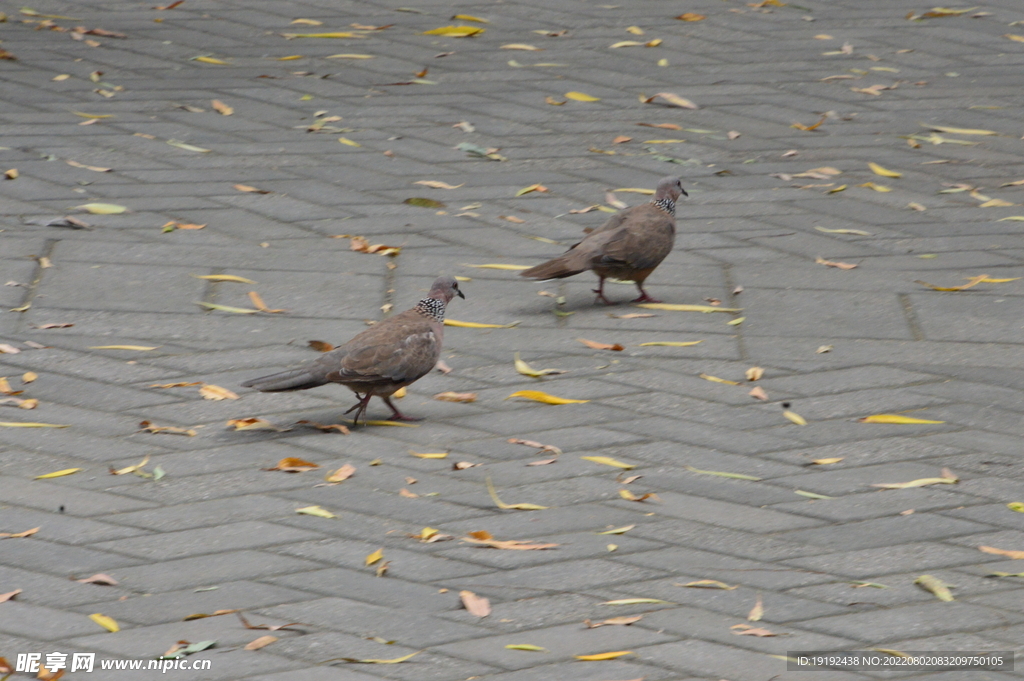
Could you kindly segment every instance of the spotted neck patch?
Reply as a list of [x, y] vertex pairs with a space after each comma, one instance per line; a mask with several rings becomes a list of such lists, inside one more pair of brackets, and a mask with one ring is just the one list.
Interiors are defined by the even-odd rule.
[[432, 298], [426, 298], [419, 301], [415, 309], [421, 314], [434, 320], [440, 323], [444, 323], [445, 306], [445, 302], [441, 300]]
[[675, 202], [669, 198], [665, 198], [661, 199], [654, 199], [651, 203], [661, 210], [673, 216], [675, 215]]

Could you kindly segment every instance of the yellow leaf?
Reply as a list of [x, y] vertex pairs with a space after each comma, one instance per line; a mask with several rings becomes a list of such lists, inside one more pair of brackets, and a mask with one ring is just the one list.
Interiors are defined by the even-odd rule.
[[527, 503], [508, 504], [502, 501], [498, 497], [491, 478], [488, 475], [486, 482], [489, 494], [497, 507], [503, 509], [528, 510], [546, 510], [548, 507]]
[[589, 95], [581, 92], [575, 91], [571, 91], [564, 94], [565, 97], [576, 101], [585, 102], [591, 102], [600, 101], [600, 98]]
[[625, 463], [611, 457], [603, 456], [582, 456], [581, 459], [604, 465], [620, 468], [626, 470], [630, 470], [637, 467], [634, 465]]
[[31, 383], [38, 379], [38, 375], [35, 373], [30, 371], [26, 372], [22, 375], [22, 383], [25, 384]]
[[[287, 39], [304, 38], [362, 38], [365, 36], [351, 32], [329, 32], [325, 33], [282, 33], [281, 35]], [[477, 29], [481, 31], [484, 29]]]
[[364, 425], [383, 426], [388, 426], [414, 428], [419, 427], [419, 424], [407, 423], [398, 421], [382, 420], [371, 420], [362, 422]]
[[761, 595], [758, 595], [755, 606], [750, 612], [747, 617], [747, 621], [758, 621], [762, 619], [764, 612], [763, 603]]
[[932, 130], [953, 134], [970, 135], [984, 135], [989, 136], [998, 135], [999, 133], [995, 131], [980, 129], [970, 129], [953, 127], [922, 124], [925, 127]]
[[348, 146], [357, 147], [363, 146], [357, 142], [356, 142], [345, 137], [339, 137], [338, 140], [339, 142]]
[[986, 278], [980, 281], [984, 283], [1004, 283], [1021, 279], [1019, 276], [1015, 278], [1003, 278], [999, 279], [991, 278]]
[[1024, 513], [1024, 502], [1011, 502], [1006, 505], [1012, 511]]
[[276, 58], [276, 60], [281, 61], [288, 61], [302, 59], [304, 55], [290, 55], [287, 56]]
[[640, 97], [643, 103], [649, 103], [659, 97], [672, 104], [680, 107], [695, 110], [700, 108], [696, 104], [689, 100], [673, 93], [667, 92], [661, 92], [649, 98]]
[[111, 469], [111, 473], [115, 475], [121, 475], [135, 472], [140, 470], [150, 461], [150, 457], [148, 454], [140, 463], [116, 470]]
[[703, 373], [699, 375], [699, 377], [709, 381], [723, 384], [732, 385], [740, 385], [739, 382], [728, 380]]
[[813, 459], [811, 463], [819, 465], [827, 465], [837, 463], [842, 461], [844, 457], [828, 457], [830, 458]]
[[212, 100], [211, 105], [213, 109], [222, 115], [226, 116], [230, 116], [234, 113], [234, 109], [226, 104], [219, 100]]
[[648, 342], [639, 344], [639, 346], [657, 346], [680, 347], [694, 346], [703, 342], [703, 340], [698, 341], [684, 342]]
[[471, 21], [481, 23], [490, 23], [489, 20], [465, 14], [457, 14], [452, 17], [453, 20], [458, 20]]
[[562, 374], [567, 372], [565, 370], [553, 369], [546, 369], [538, 370], [533, 368], [524, 361], [520, 359], [520, 353], [516, 352], [514, 356], [514, 365], [517, 372], [524, 375], [536, 378], [547, 375]]
[[644, 35], [643, 29], [637, 26], [631, 26], [626, 29], [627, 32], [636, 35]]
[[228, 62], [218, 59], [206, 56], [198, 56], [191, 59], [194, 61], [217, 65], [228, 65]]
[[382, 548], [366, 556], [365, 561], [365, 565], [368, 566], [372, 565], [382, 559], [384, 554], [383, 552], [383, 548]]
[[983, 203], [978, 206], [982, 208], [991, 207], [1007, 207], [1015, 205], [1014, 203], [1010, 202], [1000, 199], [991, 199]]
[[425, 453], [420, 453], [412, 450], [408, 450], [410, 454], [416, 457], [424, 459], [442, 459], [446, 458], [448, 454], [447, 452]]
[[117, 622], [113, 618], [99, 613], [89, 615], [89, 618], [96, 623], [107, 630], [112, 633], [119, 632], [120, 628]]
[[[61, 477], [74, 474], [84, 469], [81, 468], [69, 468], [37, 476], [33, 479], [47, 479]], [[32, 424], [36, 426], [41, 424]], [[59, 427], [67, 427], [65, 426], [56, 426]], [[23, 425], [29, 425], [28, 423]], [[0, 424], [1, 425], [7, 425], [5, 424]]]
[[743, 317], [739, 317], [728, 322], [727, 321], [727, 325], [736, 326], [740, 325], [741, 324], [745, 321], [746, 317], [744, 315]]
[[423, 32], [423, 35], [440, 35], [458, 38], [461, 37], [467, 37], [482, 34], [486, 29], [477, 27], [465, 26], [447, 26]]
[[110, 214], [118, 214], [126, 212], [128, 209], [124, 206], [114, 204], [100, 203], [89, 203], [77, 206], [74, 208], [85, 210], [92, 214], [101, 214], [105, 215]]
[[243, 308], [199, 301], [195, 301], [195, 304], [211, 310], [217, 310], [231, 313], [242, 314], [254, 314], [260, 311], [256, 309]]
[[191, 275], [197, 278], [213, 281], [221, 282], [222, 281], [243, 283], [250, 284], [256, 284], [257, 282], [246, 278], [235, 275], [221, 274], [215, 274], [213, 275]]
[[525, 265], [495, 264], [483, 264], [479, 265], [467, 264], [463, 264], [463, 266], [474, 268], [505, 270], [523, 270], [528, 269], [532, 266]]
[[211, 384], [205, 384], [199, 388], [199, 392], [205, 399], [217, 401], [226, 399], [235, 400], [239, 399], [238, 395], [227, 389]]
[[324, 24], [322, 21], [304, 18], [298, 18], [289, 23], [293, 24], [297, 24], [317, 26]]
[[979, 550], [989, 554], [1005, 556], [1010, 559], [1024, 559], [1024, 551], [1016, 550], [1006, 550], [988, 546], [978, 546]]
[[924, 478], [902, 483], [880, 483], [870, 485], [873, 487], [878, 487], [884, 489], [907, 489], [927, 486], [937, 484], [956, 484], [959, 478], [953, 477], [936, 477], [934, 478]]
[[670, 311], [689, 311], [707, 313], [723, 312], [730, 313], [739, 312], [743, 310], [739, 308], [727, 308], [703, 305], [676, 304], [658, 303], [643, 303], [636, 306], [643, 308]]
[[469, 322], [460, 321], [446, 318], [443, 325], [448, 326], [464, 328], [475, 328], [479, 329], [498, 328], [511, 328], [517, 326], [519, 322], [514, 322], [510, 324], [492, 324]]
[[648, 493], [638, 496], [627, 489], [621, 489], [619, 492], [620, 497], [626, 500], [637, 502], [642, 502], [648, 499], [659, 501], [661, 500], [655, 493]]
[[655, 39], [644, 43], [644, 46], [649, 48], [652, 47], [656, 47], [663, 43], [663, 39]]
[[670, 602], [659, 599], [649, 598], [629, 598], [625, 599], [620, 599], [603, 602], [599, 605], [623, 605], [646, 604], [671, 604]]
[[1002, 218], [1001, 218], [996, 221], [1024, 221], [1024, 216], [1010, 216]]
[[352, 663], [379, 664], [397, 664], [408, 660], [423, 651], [418, 651], [407, 655], [392, 659], [361, 659], [342, 657], [344, 658], [336, 658], [322, 662], [319, 664], [323, 664], [337, 660], [341, 660]]
[[807, 425], [807, 421], [803, 417], [796, 413], [788, 410], [783, 412], [783, 416], [796, 425], [805, 426]]
[[296, 513], [315, 516], [325, 518], [336, 518], [338, 516], [317, 505], [310, 506], [296, 509]]
[[500, 49], [520, 50], [529, 51], [542, 51], [542, 49], [532, 45], [516, 43], [507, 44], [500, 46]]
[[619, 48], [631, 46], [643, 46], [644, 42], [628, 40], [626, 41], [622, 41], [615, 43], [610, 46], [610, 49], [614, 49]]
[[[827, 191], [828, 194], [835, 193], [843, 191], [848, 187], [844, 184]], [[854, 231], [855, 230], [849, 230], [847, 233]]]
[[757, 481], [763, 480], [760, 478], [744, 474], [733, 473], [720, 471], [701, 470], [686, 464], [685, 468], [691, 472], [699, 474], [712, 475], [720, 477]]
[[598, 661], [614, 659], [627, 655], [635, 654], [631, 651], [617, 651], [611, 652], [587, 655], [579, 655], [573, 656], [577, 659], [585, 661]]
[[1004, 34], [1003, 38], [1004, 37], [1017, 42], [1024, 42], [1024, 36], [1020, 35], [1012, 34]]
[[678, 585], [681, 586], [691, 588], [706, 588], [728, 590], [733, 590], [738, 588], [738, 585], [730, 586], [718, 580], [704, 579], [706, 580], [698, 580]]
[[746, 370], [745, 375], [748, 381], [755, 381], [759, 380], [763, 377], [764, 373], [764, 368], [754, 366]]
[[505, 646], [506, 649], [514, 650], [518, 650], [538, 652], [549, 652], [545, 648], [538, 646], [530, 644], [510, 644]]
[[862, 230], [848, 229], [830, 229], [818, 226], [814, 229], [825, 233], [844, 234], [849, 234], [863, 236], [873, 236], [873, 234]]
[[868, 163], [870, 169], [877, 175], [892, 178], [898, 178], [902, 177], [902, 173], [886, 169], [878, 164], [873, 162]]
[[542, 185], [538, 183], [529, 186], [521, 189], [516, 192], [515, 195], [517, 197], [530, 193], [535, 192], [546, 192], [549, 190]]
[[558, 397], [539, 391], [525, 390], [515, 392], [505, 399], [509, 399], [519, 397], [548, 404], [557, 405], [580, 403], [586, 403], [590, 400], [580, 400]]
[[921, 586], [935, 595], [940, 600], [946, 602], [950, 602], [955, 600], [949, 589], [949, 586], [941, 580], [931, 575], [923, 575], [914, 580], [914, 583]]
[[683, 143], [687, 141], [684, 139], [667, 139], [663, 140], [646, 140], [642, 143], [649, 144], [664, 144]]
[[877, 414], [858, 419], [858, 422], [867, 423], [900, 424], [941, 424], [946, 422], [942, 421], [920, 419], [894, 414]]
[[887, 193], [892, 191], [892, 189], [886, 186], [877, 184], [873, 182], [868, 182], [857, 186], [872, 189], [877, 192]]
[[115, 349], [120, 350], [143, 351], [151, 351], [157, 349], [162, 346], [151, 346], [129, 345], [108, 345], [106, 346], [89, 346], [89, 349]]
[[330, 55], [323, 58], [352, 59], [369, 59], [376, 58], [372, 55], [347, 53]]
[[616, 534], [621, 535], [637, 526], [634, 524], [596, 533], [600, 535], [609, 535]]

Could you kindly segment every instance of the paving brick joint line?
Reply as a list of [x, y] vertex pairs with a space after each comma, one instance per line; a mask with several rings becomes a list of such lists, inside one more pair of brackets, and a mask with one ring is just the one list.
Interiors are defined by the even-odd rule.
[[[5, 11], [0, 37], [0, 391], [0, 533], [0, 565], [0, 611], [0, 656], [13, 665], [22, 653], [95, 653], [100, 662], [157, 658], [180, 641], [216, 643], [185, 658], [212, 668], [173, 672], [198, 681], [311, 679], [747, 681], [874, 678], [870, 671], [786, 672], [785, 655], [794, 650], [1021, 651], [1024, 470], [1020, 458], [1024, 396], [1024, 183], [1021, 71], [1024, 61], [1024, 8], [1012, 0], [941, 9], [905, 0], [697, 1], [493, 0], [472, 3], [188, 0], [165, 4], [42, 0]], [[440, 370], [411, 385], [400, 409], [425, 419], [411, 427], [336, 428], [352, 397], [341, 385], [276, 395], [245, 390], [240, 382], [315, 359], [310, 339], [339, 345], [374, 322], [416, 304], [438, 274], [457, 275], [467, 300], [454, 300], [447, 317], [500, 328], [447, 328]], [[664, 175], [677, 174], [691, 197], [678, 205], [676, 247], [644, 285], [663, 302], [741, 309], [728, 315], [593, 304], [593, 274], [540, 283], [486, 265], [534, 266], [561, 253], [619, 202], [635, 206]], [[1010, 680], [1014, 672], [917, 672], [909, 679]], [[554, 406], [506, 397], [527, 389], [586, 402]], [[96, 671], [62, 677], [156, 679], [161, 671]], [[477, 544], [479, 535], [556, 547], [518, 551]], [[491, 613], [479, 618], [461, 604], [465, 590], [489, 601]], [[515, 371], [515, 352], [532, 367], [566, 372], [533, 379]], [[604, 292], [616, 302], [635, 297], [633, 285], [609, 282]], [[317, 465], [300, 473], [270, 470], [289, 457]], [[233, 430], [230, 419], [264, 419], [264, 429]], [[953, 601], [940, 600], [923, 574], [947, 584]], [[432, 399], [444, 391], [476, 394], [470, 403]], [[426, 33], [445, 26], [467, 27], [468, 37]], [[861, 422], [882, 413], [925, 422]], [[355, 472], [337, 484], [323, 479], [349, 464]], [[277, 639], [254, 651], [244, 646], [267, 634]], [[77, 581], [102, 573], [116, 586]], [[576, 657], [629, 651], [600, 662]]]

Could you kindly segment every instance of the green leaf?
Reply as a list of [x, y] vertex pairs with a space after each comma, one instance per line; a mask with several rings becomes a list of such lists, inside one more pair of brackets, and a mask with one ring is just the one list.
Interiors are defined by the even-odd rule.
[[104, 215], [111, 214], [119, 214], [128, 211], [127, 207], [115, 204], [99, 203], [89, 203], [77, 206], [74, 208], [85, 210], [92, 214], [100, 214]]

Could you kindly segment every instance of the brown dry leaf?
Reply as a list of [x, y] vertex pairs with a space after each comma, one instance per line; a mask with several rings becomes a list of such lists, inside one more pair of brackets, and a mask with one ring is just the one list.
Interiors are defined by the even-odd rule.
[[772, 637], [780, 635], [764, 628], [758, 628], [745, 624], [737, 624], [730, 627], [734, 634], [741, 635], [750, 635], [758, 637]]
[[13, 538], [24, 538], [36, 534], [42, 527], [36, 527], [31, 529], [20, 532], [14, 533], [0, 533], [0, 539]]
[[856, 264], [832, 261], [827, 260], [817, 256], [814, 263], [845, 270], [851, 270], [859, 266]]
[[627, 136], [623, 135], [619, 135], [612, 140], [612, 144], [619, 144], [628, 142], [632, 140], [632, 137]]
[[247, 294], [254, 306], [261, 312], [274, 314], [277, 313], [284, 313], [288, 311], [284, 309], [269, 309], [256, 291], [251, 291]]
[[895, 89], [895, 86], [886, 86], [881, 84], [877, 84], [866, 88], [851, 88], [852, 91], [875, 96], [879, 96], [883, 90]]
[[488, 599], [477, 595], [469, 590], [462, 590], [460, 593], [460, 599], [465, 609], [471, 614], [479, 618], [487, 617], [491, 612], [491, 607]]
[[302, 459], [297, 457], [287, 457], [280, 460], [274, 467], [261, 469], [267, 471], [278, 471], [294, 473], [299, 472], [303, 472], [319, 468], [319, 465]]
[[791, 125], [790, 127], [793, 128], [804, 131], [813, 131], [820, 127], [825, 121], [829, 117], [826, 115], [822, 115], [819, 120], [819, 121], [811, 125], [805, 125], [798, 122]]
[[351, 477], [356, 471], [355, 467], [350, 464], [346, 464], [334, 471], [329, 473], [325, 478], [326, 481], [332, 483], [339, 483]]
[[153, 433], [160, 433], [179, 434], [192, 437], [197, 435], [196, 430], [177, 427], [163, 426], [158, 426], [145, 419], [139, 425], [140, 429]]
[[474, 402], [477, 398], [477, 393], [469, 392], [460, 392], [446, 391], [434, 395], [433, 399], [441, 401], [465, 403]]
[[581, 338], [576, 338], [577, 341], [592, 349], [616, 351], [623, 351], [625, 347], [620, 344], [612, 344], [602, 343]]
[[381, 244], [375, 244], [371, 245], [365, 237], [348, 235], [335, 235], [330, 238], [350, 238], [350, 250], [359, 252], [389, 256], [395, 256], [401, 251], [400, 247], [394, 247]]
[[984, 274], [969, 278], [969, 283], [960, 286], [952, 287], [942, 287], [919, 280], [915, 280], [914, 282], [922, 285], [937, 291], [962, 291], [973, 287], [983, 282], [989, 278], [989, 275]]
[[663, 99], [670, 104], [683, 108], [696, 110], [700, 108], [695, 103], [674, 93], [666, 92], [662, 92], [650, 97], [640, 96], [641, 103], [652, 103], [655, 99], [659, 98]]
[[764, 374], [764, 368], [754, 366], [746, 370], [745, 375], [748, 381], [756, 381], [762, 378]]
[[252, 186], [241, 184], [236, 184], [232, 186], [235, 189], [242, 192], [264, 194], [268, 194], [273, 193], [269, 190], [265, 190], [257, 188]]
[[461, 540], [470, 543], [489, 547], [497, 549], [510, 550], [542, 550], [554, 548], [560, 545], [551, 543], [537, 543], [526, 540], [494, 540], [489, 533], [483, 532], [470, 532], [470, 536], [461, 538]]
[[705, 17], [707, 16], [691, 12], [687, 12], [675, 17], [676, 19], [688, 22], [692, 22], [701, 21], [707, 18]]
[[0, 603], [12, 600], [18, 595], [24, 591], [21, 589], [17, 589], [10, 592], [0, 594]]
[[199, 391], [204, 399], [218, 401], [227, 399], [234, 400], [240, 399], [238, 395], [231, 391], [222, 387], [211, 384], [203, 384]]
[[517, 444], [542, 450], [543, 451], [549, 451], [556, 455], [559, 455], [563, 453], [561, 449], [553, 445], [544, 444], [534, 441], [515, 438], [509, 438], [508, 442], [512, 444]]
[[75, 580], [80, 583], [101, 585], [110, 586], [114, 586], [118, 585], [118, 581], [106, 574], [102, 573], [99, 573], [86, 578]]
[[264, 419], [253, 417], [248, 418], [232, 419], [226, 422], [226, 427], [233, 427], [235, 431], [256, 430], [269, 430], [277, 432], [283, 432], [289, 429], [277, 427], [269, 421]]
[[406, 498], [419, 498], [418, 494], [412, 492], [405, 488], [399, 489], [399, 495]]
[[747, 621], [760, 621], [764, 614], [764, 610], [762, 597], [759, 593], [757, 597], [756, 603], [754, 607], [747, 616]]
[[619, 492], [620, 497], [626, 500], [640, 502], [642, 502], [649, 499], [660, 502], [660, 498], [654, 493], [648, 493], [638, 496], [626, 489], [621, 489]]
[[244, 650], [252, 651], [257, 650], [277, 641], [278, 637], [270, 635], [264, 635], [252, 641], [244, 646]]
[[1024, 559], [1024, 551], [1016, 550], [1006, 550], [988, 546], [978, 546], [979, 550], [985, 553], [1004, 556], [1010, 559]]
[[641, 620], [644, 615], [636, 615], [632, 616], [624, 616], [609, 618], [599, 622], [592, 622], [589, 620], [583, 620], [589, 630], [590, 629], [610, 625], [616, 625], [627, 626]]
[[266, 630], [273, 631], [284, 630], [289, 627], [298, 625], [302, 623], [295, 622], [282, 625], [253, 625], [247, 621], [245, 617], [239, 612], [236, 613], [245, 628], [251, 630]]
[[557, 462], [557, 458], [553, 458], [549, 459], [546, 459], [534, 461], [525, 465], [529, 466], [534, 466], [547, 465], [552, 464]]
[[203, 613], [199, 613], [186, 616], [182, 621], [190, 621], [229, 614], [239, 613], [240, 609], [223, 609], [221, 610], [217, 610], [209, 614]]

